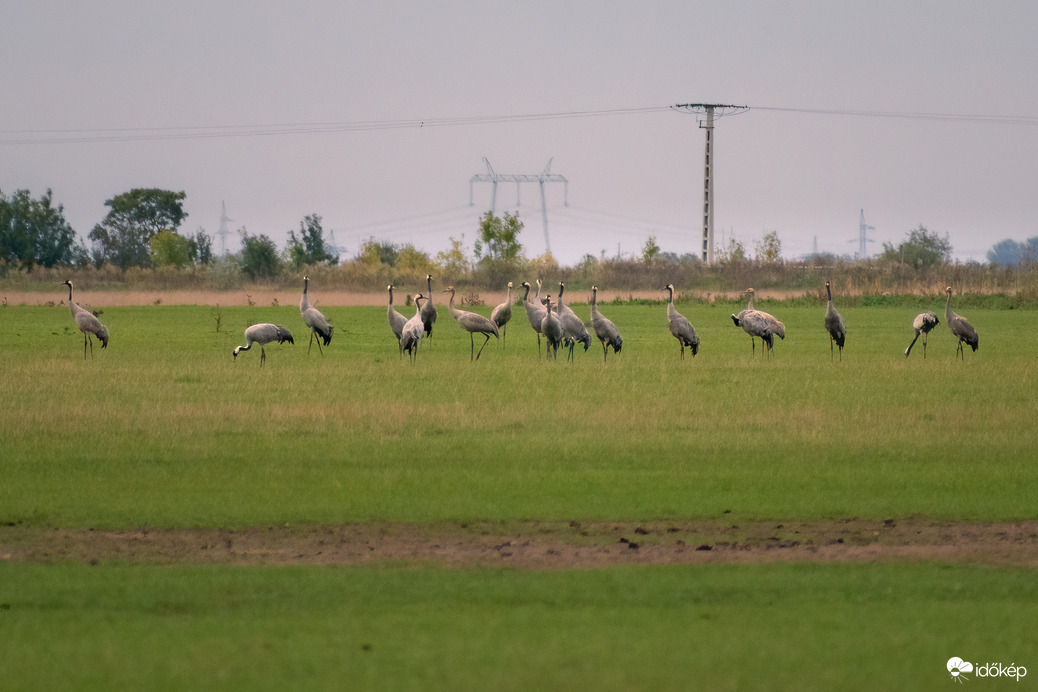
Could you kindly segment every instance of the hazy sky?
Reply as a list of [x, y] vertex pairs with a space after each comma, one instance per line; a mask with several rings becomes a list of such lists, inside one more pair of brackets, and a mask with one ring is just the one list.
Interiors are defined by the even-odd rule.
[[[680, 1], [425, 2], [97, 1], [86, 3], [0, 0], [0, 190], [28, 189], [37, 197], [49, 187], [81, 237], [106, 215], [105, 199], [139, 186], [186, 191], [184, 232], [218, 231], [222, 200], [236, 228], [269, 235], [280, 244], [307, 214], [318, 213], [349, 257], [368, 236], [439, 252], [451, 236], [474, 241], [478, 217], [490, 204], [490, 185], [476, 184], [471, 207], [469, 180], [489, 159], [497, 172], [537, 174], [553, 159], [551, 171], [570, 180], [566, 208], [561, 184], [546, 187], [552, 251], [566, 265], [586, 254], [638, 253], [649, 234], [670, 253], [699, 252], [704, 138], [695, 116], [667, 109], [680, 102], [746, 104], [751, 111], [719, 120], [715, 132], [715, 226], [752, 248], [764, 232], [777, 231], [787, 259], [812, 252], [856, 253], [860, 209], [872, 227], [871, 254], [920, 225], [950, 237], [956, 258], [981, 260], [996, 240], [1038, 236], [1038, 4], [1031, 1], [710, 2]], [[545, 251], [538, 189], [532, 184], [521, 189], [522, 240], [530, 257]], [[515, 210], [516, 190], [514, 185], [499, 188], [497, 211]], [[520, 121], [514, 115], [594, 113]]]

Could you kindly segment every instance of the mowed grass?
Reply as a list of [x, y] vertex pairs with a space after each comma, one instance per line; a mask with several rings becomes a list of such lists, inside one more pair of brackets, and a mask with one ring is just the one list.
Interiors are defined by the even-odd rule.
[[632, 567], [549, 573], [494, 569], [457, 570], [399, 567], [322, 568], [312, 567], [252, 568], [10, 565], [0, 562], [0, 630], [3, 634], [4, 689], [199, 689], [688, 690], [938, 689], [953, 682], [946, 669], [948, 658], [1026, 666], [1033, 677], [1038, 651], [1032, 628], [1038, 612], [1038, 585], [1032, 570], [914, 564], [837, 565], [797, 564]]
[[[735, 305], [678, 304], [702, 335], [700, 355], [682, 361], [660, 305], [601, 305], [625, 336], [623, 352], [604, 363], [597, 340], [572, 363], [544, 361], [520, 305], [502, 345], [492, 339], [479, 362], [469, 362], [469, 336], [454, 323], [442, 302], [432, 344], [424, 341], [415, 367], [399, 357], [382, 308], [324, 307], [337, 332], [322, 358], [316, 345], [307, 355], [308, 335], [295, 306], [235, 308], [183, 306], [105, 307], [102, 316], [111, 333], [111, 347], [83, 360], [81, 336], [64, 307], [9, 306], [0, 310], [1, 472], [0, 521], [47, 526], [237, 526], [292, 522], [509, 520], [520, 519], [800, 518], [929, 516], [938, 519], [1002, 520], [1035, 517], [1034, 489], [1038, 483], [1038, 430], [1034, 424], [1038, 363], [1033, 354], [1036, 314], [1030, 311], [964, 310], [981, 335], [980, 350], [956, 361], [954, 339], [943, 323], [930, 335], [926, 361], [920, 346], [905, 360], [915, 310], [888, 307], [843, 309], [850, 336], [842, 360], [831, 361], [820, 307], [759, 304], [786, 321], [788, 336], [767, 359], [751, 353], [749, 338], [728, 318]], [[231, 353], [252, 321], [278, 321], [296, 334], [296, 344], [268, 345], [266, 367], [260, 368], [258, 346], [232, 360]]]

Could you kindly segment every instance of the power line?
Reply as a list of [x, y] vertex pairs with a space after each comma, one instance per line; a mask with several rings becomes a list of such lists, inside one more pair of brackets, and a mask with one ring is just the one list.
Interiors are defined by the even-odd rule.
[[[683, 106], [649, 106], [644, 107], [496, 115], [350, 121], [234, 124], [154, 127], [88, 128], [51, 129], [0, 129], [0, 145], [12, 146], [22, 145], [68, 144], [178, 140], [305, 135], [441, 127], [500, 124], [566, 119], [651, 114], [677, 110]], [[921, 120], [987, 124], [1038, 125], [1038, 116], [975, 113], [969, 114], [825, 109], [766, 106], [740, 106], [737, 112], [751, 110], [831, 116]]]
[[642, 107], [613, 109], [503, 115], [497, 116], [476, 116], [390, 120], [268, 124], [119, 128], [23, 130], [0, 130], [0, 135], [23, 135], [0, 139], [0, 145], [88, 143], [175, 140], [316, 134], [349, 132], [508, 123], [563, 119], [631, 115], [666, 111], [668, 107]]

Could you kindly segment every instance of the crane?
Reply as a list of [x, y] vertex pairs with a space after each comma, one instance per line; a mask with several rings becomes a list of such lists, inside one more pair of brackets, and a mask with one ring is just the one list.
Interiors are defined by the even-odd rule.
[[[481, 353], [491, 335], [499, 339], [499, 333], [497, 325], [487, 317], [473, 312], [460, 310], [454, 307], [455, 291], [454, 286], [450, 286], [443, 292], [449, 292], [451, 295], [449, 303], [449, 312], [463, 329], [470, 333], [470, 360], [478, 360]], [[480, 333], [485, 336], [485, 341], [480, 350], [473, 359], [474, 347], [474, 333]]]
[[684, 352], [686, 345], [690, 348], [693, 358], [699, 351], [700, 339], [689, 320], [679, 313], [674, 306], [674, 287], [670, 283], [663, 289], [669, 292], [667, 308], [667, 315], [670, 332], [678, 340], [681, 347], [681, 358], [684, 359]]
[[308, 284], [310, 280], [308, 276], [304, 276], [304, 287], [300, 305], [300, 311], [304, 322], [310, 329], [310, 338], [308, 349], [309, 354], [313, 343], [315, 334], [319, 335], [318, 341], [319, 349], [323, 357], [323, 349], [321, 345], [321, 340], [326, 346], [330, 343], [334, 327], [330, 325], [324, 315], [315, 307], [311, 306], [308, 300]]
[[592, 296], [590, 304], [591, 316], [593, 329], [603, 348], [603, 360], [606, 361], [609, 346], [613, 347], [615, 353], [620, 353], [622, 346], [622, 338], [617, 328], [613, 322], [599, 313], [597, 309], [597, 286], [592, 286]]
[[964, 350], [963, 343], [968, 344], [975, 353], [979, 345], [979, 337], [977, 333], [970, 323], [963, 317], [952, 311], [951, 306], [952, 287], [947, 285], [946, 292], [948, 296], [946, 306], [946, 322], [952, 332], [958, 339], [956, 355], [961, 356], [964, 361]]
[[86, 358], [88, 342], [92, 358], [92, 342], [91, 335], [96, 336], [101, 343], [102, 350], [107, 347], [109, 339], [107, 328], [101, 323], [96, 315], [74, 302], [73, 297], [73, 283], [69, 279], [61, 285], [67, 285], [69, 289], [69, 310], [78, 327], [84, 336], [84, 359]]
[[272, 342], [282, 343], [286, 341], [294, 344], [293, 338], [285, 327], [271, 323], [260, 323], [249, 326], [245, 331], [246, 344], [235, 347], [232, 354], [235, 360], [239, 352], [250, 350], [254, 343], [259, 343], [261, 347], [261, 355], [260, 366], [262, 367], [265, 361], [265, 345]]
[[826, 281], [825, 285], [828, 298], [827, 308], [825, 313], [824, 324], [827, 331], [830, 337], [831, 353], [831, 361], [833, 356], [833, 342], [839, 348], [841, 362], [842, 360], [842, 350], [845, 343], [846, 331], [844, 322], [841, 316], [834, 307], [832, 301], [830, 282]]
[[931, 311], [926, 311], [916, 316], [913, 322], [914, 337], [905, 352], [906, 359], [910, 354], [910, 352], [921, 334], [923, 338], [924, 359], [926, 358], [927, 338], [928, 333], [940, 322], [937, 316]]

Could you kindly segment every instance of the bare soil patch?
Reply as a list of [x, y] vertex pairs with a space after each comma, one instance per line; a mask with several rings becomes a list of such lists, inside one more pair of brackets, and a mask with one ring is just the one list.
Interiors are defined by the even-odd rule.
[[720, 522], [490, 522], [447, 524], [361, 523], [338, 525], [290, 525], [237, 529], [202, 528], [109, 530], [83, 528], [53, 529], [15, 525], [0, 527], [0, 560], [50, 564], [70, 561], [88, 563], [271, 565], [353, 565], [379, 563], [428, 563], [460, 568], [505, 565], [531, 570], [584, 569], [629, 564], [763, 563], [777, 561], [832, 562], [914, 561], [929, 560], [1038, 568], [1038, 521], [1006, 523], [936, 522], [915, 518], [881, 521], [850, 519], [816, 522], [760, 522], [738, 525]]

